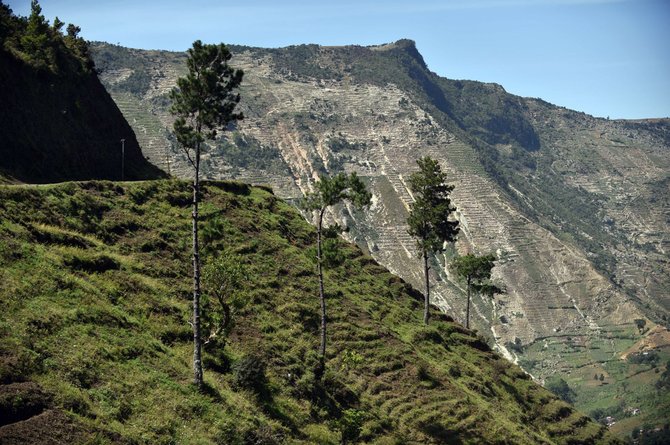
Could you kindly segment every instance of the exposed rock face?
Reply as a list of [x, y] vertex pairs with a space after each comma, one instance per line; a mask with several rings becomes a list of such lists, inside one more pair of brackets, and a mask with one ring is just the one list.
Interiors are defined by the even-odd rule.
[[[506, 357], [518, 361], [533, 375], [541, 379], [559, 370], [592, 376], [610, 356], [617, 356], [643, 336], [634, 319], [664, 323], [670, 308], [670, 266], [667, 259], [669, 202], [670, 124], [667, 120], [633, 122], [598, 119], [536, 100], [509, 95], [498, 85], [446, 80], [430, 72], [410, 40], [379, 46], [330, 48], [311, 45], [272, 50], [235, 47], [234, 66], [245, 69], [242, 106], [246, 119], [208, 154], [205, 174], [211, 178], [230, 178], [271, 185], [279, 196], [292, 200], [300, 198], [321, 174], [354, 170], [367, 181], [373, 194], [373, 205], [365, 213], [343, 208], [329, 216], [352, 229], [346, 236], [365, 247], [386, 267], [420, 288], [422, 268], [405, 222], [412, 197], [405, 180], [416, 168], [415, 160], [423, 155], [438, 159], [455, 187], [453, 196], [462, 230], [456, 246], [457, 252], [497, 253], [499, 260], [493, 276], [507, 291], [493, 300], [475, 297], [472, 323], [487, 333]], [[189, 176], [188, 168], [167, 130], [171, 125], [166, 95], [184, 69], [184, 54], [133, 50], [101, 44], [94, 46], [95, 63], [103, 69], [102, 80], [133, 127], [147, 157], [176, 176]], [[435, 303], [461, 320], [465, 312], [464, 285], [451, 276], [445, 266], [454, 249], [434, 260]], [[142, 84], [129, 80], [143, 78]]]

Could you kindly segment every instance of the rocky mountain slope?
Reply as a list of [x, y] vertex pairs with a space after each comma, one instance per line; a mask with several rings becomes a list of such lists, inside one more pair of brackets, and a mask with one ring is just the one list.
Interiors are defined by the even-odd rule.
[[203, 261], [207, 266], [220, 254], [237, 255], [247, 277], [238, 293], [234, 327], [228, 338], [205, 347], [205, 393], [198, 393], [191, 383], [192, 334], [189, 325], [189, 262], [190, 186], [186, 181], [151, 181], [134, 183], [88, 182], [41, 186], [0, 186], [0, 442], [4, 444], [32, 443], [199, 444], [312, 444], [363, 443], [387, 444], [488, 443], [530, 444], [617, 443], [604, 426], [599, 425], [532, 381], [521, 369], [490, 350], [483, 339], [437, 311], [429, 328], [422, 324], [422, 295], [353, 245], [337, 241], [343, 259], [325, 272], [330, 324], [326, 373], [320, 385], [313, 377], [320, 322], [314, 268], [315, 231], [298, 212], [268, 191], [238, 183], [204, 183], [202, 211]]
[[[382, 264], [414, 285], [420, 285], [421, 265], [404, 223], [412, 196], [405, 182], [419, 157], [428, 155], [439, 160], [455, 186], [453, 197], [463, 232], [455, 247], [434, 260], [436, 304], [461, 321], [465, 312], [464, 286], [443, 267], [457, 252], [497, 253], [499, 260], [493, 276], [507, 292], [491, 300], [475, 297], [473, 324], [505, 355], [541, 381], [559, 374], [576, 392], [576, 404], [588, 411], [607, 409], [622, 417], [628, 404], [643, 405], [642, 415], [622, 429], [656, 418], [670, 405], [667, 395], [658, 403], [654, 383], [658, 378], [652, 367], [634, 365], [622, 357], [626, 351], [641, 349], [650, 333], [664, 333], [670, 306], [670, 264], [667, 259], [669, 202], [670, 124], [667, 120], [633, 122], [598, 119], [537, 100], [508, 95], [500, 85], [444, 79], [430, 72], [411, 40], [372, 47], [323, 47], [304, 45], [273, 50], [233, 46], [235, 66], [245, 69], [242, 106], [246, 119], [208, 152], [205, 171], [209, 178], [231, 178], [272, 186], [279, 196], [296, 201], [321, 174], [353, 170], [366, 180], [373, 193], [373, 206], [363, 213], [342, 207], [329, 217], [351, 228], [348, 236]], [[185, 69], [185, 54], [135, 50], [99, 43], [92, 48], [101, 79], [135, 131], [145, 154], [157, 165], [179, 177], [188, 177], [188, 168], [170, 134], [167, 93]], [[668, 342], [662, 341], [654, 347], [664, 358], [670, 353]], [[608, 376], [594, 382], [593, 375]], [[643, 388], [631, 393], [630, 386]]]

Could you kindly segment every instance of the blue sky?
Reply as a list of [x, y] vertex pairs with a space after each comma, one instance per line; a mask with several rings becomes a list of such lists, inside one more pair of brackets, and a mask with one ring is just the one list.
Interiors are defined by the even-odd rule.
[[[539, 97], [552, 103], [601, 117], [626, 118], [670, 117], [670, 0], [451, 0], [375, 1], [371, 0], [309, 1], [247, 0], [243, 2], [203, 0], [184, 1], [168, 0], [41, 0], [43, 12], [50, 21], [56, 16], [65, 22], [80, 25], [84, 38], [105, 41], [135, 48], [185, 50], [196, 38], [211, 43], [219, 42], [266, 47], [276, 47], [305, 43], [329, 45], [357, 44], [362, 45], [378, 44], [408, 38], [415, 40], [430, 69], [445, 77], [500, 83], [509, 92], [523, 96]], [[4, 0], [18, 15], [28, 15], [30, 0]]]

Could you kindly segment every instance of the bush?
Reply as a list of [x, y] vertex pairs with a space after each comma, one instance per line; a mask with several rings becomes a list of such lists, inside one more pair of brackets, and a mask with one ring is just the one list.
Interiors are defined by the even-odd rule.
[[524, 350], [522, 342], [518, 337], [515, 337], [515, 339], [513, 343], [510, 341], [506, 342], [505, 345], [506, 348], [520, 354], [524, 352]]
[[307, 437], [308, 443], [320, 445], [337, 445], [341, 443], [339, 436], [336, 432], [331, 431], [326, 425], [320, 424], [310, 424], [303, 428], [303, 431]]
[[252, 391], [258, 395], [265, 395], [267, 392], [267, 378], [265, 374], [265, 362], [259, 357], [254, 355], [250, 355], [244, 357], [233, 366], [233, 387], [240, 389], [246, 389]]
[[284, 442], [282, 433], [273, 429], [270, 425], [260, 424], [254, 431], [248, 432], [245, 438], [245, 444], [254, 445], [278, 445]]
[[296, 382], [295, 386], [292, 391], [292, 395], [295, 397], [305, 399], [310, 399], [313, 397], [316, 383], [316, 379], [312, 371], [305, 372]]
[[633, 354], [628, 355], [628, 362], [635, 364], [647, 364], [652, 366], [656, 365], [659, 360], [658, 352], [654, 351], [646, 351], [642, 352], [638, 352]]
[[338, 429], [341, 431], [342, 439], [342, 443], [345, 444], [351, 441], [355, 441], [359, 438], [364, 419], [366, 414], [362, 411], [354, 409], [348, 409], [342, 412], [342, 417], [337, 422]]
[[346, 349], [342, 354], [342, 368], [347, 369], [347, 370], [356, 368], [364, 361], [364, 357], [360, 354], [354, 350]]

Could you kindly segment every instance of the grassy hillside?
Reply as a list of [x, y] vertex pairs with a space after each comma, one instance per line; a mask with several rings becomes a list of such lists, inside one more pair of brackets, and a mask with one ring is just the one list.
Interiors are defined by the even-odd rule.
[[235, 183], [205, 183], [203, 212], [204, 263], [211, 262], [225, 247], [240, 255], [249, 275], [243, 293], [248, 302], [238, 316], [226, 346], [206, 351], [206, 394], [198, 394], [191, 385], [191, 332], [189, 326], [189, 187], [186, 182], [164, 181], [120, 185], [108, 182], [67, 183], [55, 186], [1, 186], [0, 191], [0, 419], [0, 443], [47, 443], [46, 436], [58, 443], [216, 443], [221, 444], [340, 443], [343, 430], [353, 443], [612, 443], [605, 429], [534, 383], [518, 368], [492, 352], [479, 337], [437, 312], [430, 327], [421, 326], [421, 295], [354, 247], [337, 240], [343, 256], [326, 274], [330, 324], [327, 372], [321, 385], [315, 383], [312, 372], [318, 340], [318, 305], [312, 260], [314, 231], [295, 210], [266, 190]]

